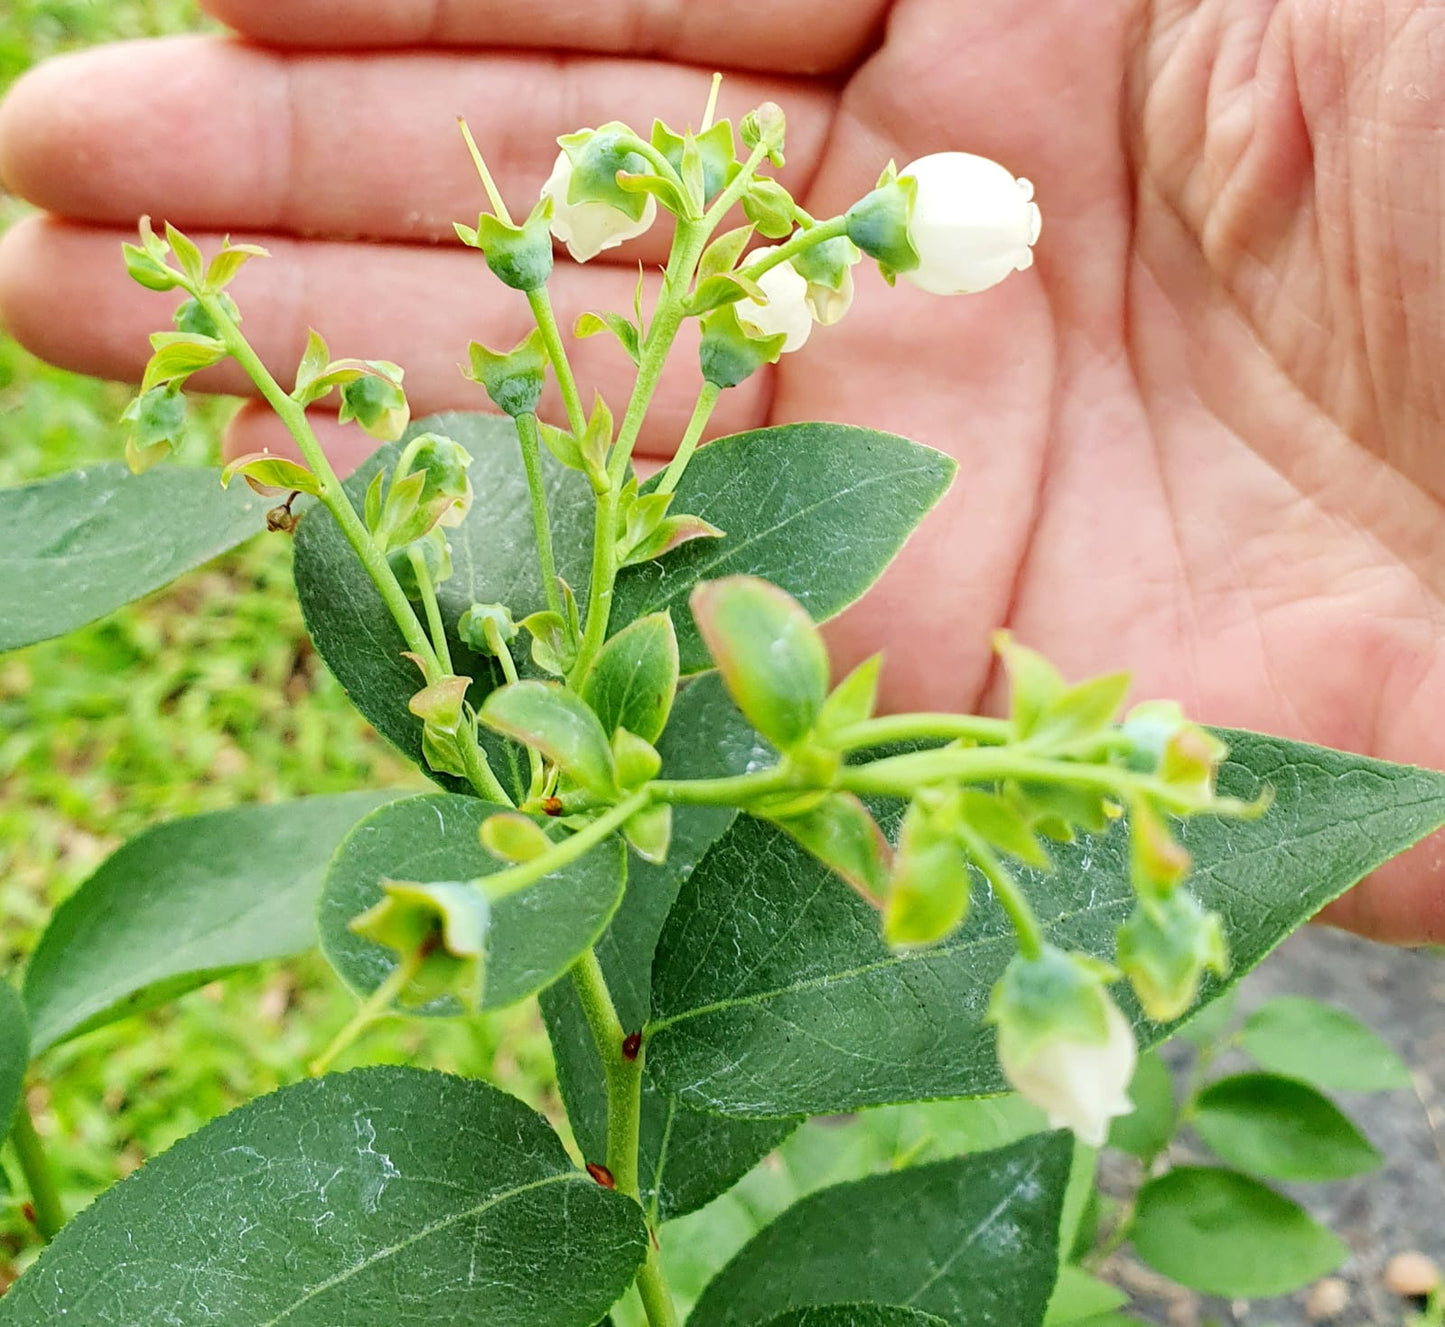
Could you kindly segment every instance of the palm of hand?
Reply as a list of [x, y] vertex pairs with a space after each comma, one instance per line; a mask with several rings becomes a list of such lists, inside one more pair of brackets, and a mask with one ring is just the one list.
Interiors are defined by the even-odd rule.
[[[1429, 372], [1441, 351], [1439, 170], [1432, 156], [1441, 84], [1426, 55], [1439, 15], [1401, 0], [1327, 6], [1317, 0], [1164, 0], [1119, 7], [1069, 0], [984, 11], [947, 0], [898, 0], [883, 27], [873, 5], [817, 5], [786, 20], [791, 52], [752, 42], [770, 65], [858, 63], [842, 87], [738, 79], [733, 95], [779, 99], [794, 121], [792, 160], [812, 176], [801, 198], [816, 216], [841, 210], [870, 187], [882, 162], [952, 147], [988, 154], [1036, 182], [1046, 224], [1035, 270], [978, 299], [942, 300], [865, 281], [851, 316], [728, 402], [726, 427], [826, 417], [891, 429], [946, 449], [961, 461], [954, 490], [876, 592], [834, 630], [843, 657], [890, 645], [888, 702], [899, 707], [972, 706], [992, 688], [987, 631], [1004, 623], [1075, 675], [1129, 665], [1142, 695], [1176, 695], [1204, 720], [1250, 726], [1399, 759], [1442, 764], [1445, 740], [1432, 735], [1444, 569], [1434, 536], [1445, 471], [1428, 446], [1441, 409]], [[324, 241], [281, 253], [266, 286], [243, 298], [254, 336], [283, 366], [308, 320], [374, 334], [345, 353], [387, 354], [406, 363], [419, 409], [471, 404], [450, 379], [458, 345], [471, 334], [497, 345], [523, 329], [518, 315], [477, 305], [486, 287], [458, 282], [460, 255], [400, 250], [389, 256]], [[0, 254], [0, 306], [19, 333], [47, 355], [98, 371], [134, 369], [155, 310], [110, 279], [92, 235], [32, 226]], [[336, 233], [370, 185], [315, 181], [310, 203], [288, 196], [267, 221], [249, 211], [240, 185], [167, 198], [176, 171], [157, 164], [131, 207], [123, 186], [31, 181], [12, 116], [0, 159], [37, 200], [89, 220], [118, 221], [147, 207], [185, 222]], [[1445, 865], [1417, 854], [1350, 897], [1347, 921], [1385, 935], [1418, 938], [1445, 924]], [[62, 345], [27, 310], [53, 306], [56, 282], [108, 287], [108, 328]], [[355, 266], [381, 262], [397, 282], [438, 283], [424, 332], [397, 312], [398, 294], [357, 306]], [[372, 197], [368, 227], [387, 238], [423, 237], [458, 212], [451, 184], [403, 216]], [[559, 285], [563, 309], [627, 306], [632, 276], [626, 266], [593, 266]], [[381, 82], [409, 76], [421, 95], [424, 69], [392, 55], [374, 63], [377, 87], [350, 61], [347, 112], [374, 124]], [[649, 445], [664, 455], [690, 402], [692, 367], [682, 363], [664, 390]], [[622, 71], [601, 64], [560, 78], [598, 119], [630, 113], [606, 102]], [[674, 88], [695, 99], [700, 77], [650, 65], [664, 104], [635, 87], [622, 100], [677, 122]], [[686, 59], [727, 59], [687, 31], [705, 20], [684, 7], [673, 44]], [[580, 118], [555, 87], [531, 89], [568, 122], [539, 126], [538, 146]], [[617, 361], [588, 348], [581, 371], [604, 386]], [[270, 425], [248, 413], [233, 445], [250, 450]], [[517, 88], [487, 93], [494, 121]], [[420, 143], [434, 124], [401, 114]], [[292, 104], [291, 174], [301, 147]], [[297, 271], [307, 277], [308, 301], [294, 297]]]

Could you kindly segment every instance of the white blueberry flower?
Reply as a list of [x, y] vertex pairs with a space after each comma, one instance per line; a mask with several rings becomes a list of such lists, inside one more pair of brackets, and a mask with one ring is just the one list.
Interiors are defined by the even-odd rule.
[[[748, 333], [759, 336], [785, 335], [786, 339], [782, 347], [784, 354], [801, 348], [810, 335], [814, 321], [809, 284], [787, 260], [770, 268], [757, 278], [757, 283], [767, 296], [766, 304], [750, 298], [736, 304], [737, 318]], [[749, 256], [749, 263], [770, 254], [777, 246], [769, 246], [753, 251]]]
[[1014, 271], [1027, 269], [1033, 262], [1032, 247], [1039, 237], [1042, 220], [1029, 180], [1014, 178], [1004, 167], [988, 159], [963, 152], [942, 152], [921, 157], [899, 171], [900, 180], [911, 177], [916, 183], [916, 194], [906, 232], [919, 258], [918, 266], [898, 273], [917, 287], [934, 294], [976, 293], [997, 284]]
[[619, 208], [602, 201], [583, 201], [568, 203], [567, 197], [573, 173], [573, 163], [565, 150], [558, 155], [551, 173], [542, 187], [541, 196], [552, 200], [553, 208], [550, 230], [577, 262], [586, 262], [602, 251], [616, 247], [646, 232], [656, 220], [657, 208], [655, 197], [648, 194], [639, 219], [635, 219]]
[[998, 1053], [1005, 1077], [1023, 1096], [1046, 1112], [1051, 1128], [1070, 1128], [1082, 1142], [1095, 1147], [1104, 1145], [1112, 1118], [1134, 1110], [1126, 1091], [1136, 1066], [1137, 1048], [1132, 1029], [1115, 1003], [1106, 996], [1106, 1037], [1095, 1041], [1065, 1030], [1027, 1046], [1018, 1046], [1006, 1023], [1000, 1027]]

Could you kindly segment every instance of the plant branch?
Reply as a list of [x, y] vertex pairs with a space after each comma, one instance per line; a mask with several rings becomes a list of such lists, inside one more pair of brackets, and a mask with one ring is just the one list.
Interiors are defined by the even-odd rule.
[[905, 713], [874, 718], [851, 725], [830, 735], [829, 744], [844, 751], [918, 740], [970, 741], [983, 745], [1003, 745], [1013, 740], [1013, 725], [1008, 721], [977, 716], [942, 713]]
[[42, 1239], [48, 1243], [65, 1223], [64, 1210], [43, 1143], [37, 1131], [23, 1093], [17, 1107], [10, 1134], [33, 1204], [35, 1226]]
[[483, 888], [490, 902], [494, 903], [521, 891], [577, 860], [603, 841], [652, 800], [651, 788], [643, 787], [579, 830], [557, 843], [548, 851], [535, 858], [490, 875], [480, 877], [477, 883]]
[[540, 461], [540, 442], [535, 414], [524, 414], [514, 418], [528, 484], [538, 556], [548, 609], [565, 619], [559, 590], [546, 496]]
[[309, 423], [305, 409], [288, 395], [261, 361], [216, 296], [202, 293], [196, 297], [215, 325], [229, 353], [245, 371], [289, 431], [320, 486], [319, 497], [354, 550], [391, 613], [410, 650], [420, 656], [433, 671], [440, 665], [432, 645], [392, 570], [356, 512]]
[[705, 381], [699, 393], [693, 413], [683, 437], [673, 458], [655, 491], [659, 493], [671, 493], [675, 490], [700, 442], [701, 436], [721, 394], [721, 388], [716, 384]]

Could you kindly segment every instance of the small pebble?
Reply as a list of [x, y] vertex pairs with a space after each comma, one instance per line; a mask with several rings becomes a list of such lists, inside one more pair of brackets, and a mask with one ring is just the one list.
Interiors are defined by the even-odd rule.
[[1384, 1283], [1391, 1292], [1402, 1297], [1422, 1297], [1428, 1295], [1441, 1284], [1441, 1273], [1435, 1262], [1419, 1251], [1409, 1251], [1397, 1255], [1390, 1260], [1384, 1272]]
[[1313, 1322], [1327, 1321], [1340, 1315], [1349, 1304], [1349, 1286], [1341, 1278], [1330, 1277], [1322, 1279], [1313, 1285], [1305, 1301], [1304, 1310], [1308, 1319]]

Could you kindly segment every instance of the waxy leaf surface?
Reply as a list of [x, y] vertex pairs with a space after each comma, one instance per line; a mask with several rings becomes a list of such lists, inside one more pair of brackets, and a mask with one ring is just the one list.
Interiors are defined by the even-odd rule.
[[[980, 889], [973, 915], [960, 933], [937, 947], [893, 954], [881, 943], [878, 914], [779, 831], [740, 817], [683, 886], [661, 939], [654, 974], [648, 1065], [660, 1085], [689, 1107], [747, 1116], [826, 1113], [893, 1101], [997, 1092], [1004, 1086], [984, 1016], [991, 987], [1014, 951], [1014, 939], [1001, 910]], [[1220, 779], [1223, 792], [1251, 799], [1268, 785], [1276, 798], [1268, 814], [1252, 822], [1202, 818], [1180, 826], [1179, 837], [1196, 861], [1193, 887], [1203, 903], [1221, 913], [1233, 959], [1231, 983], [1248, 971], [1289, 932], [1371, 870], [1445, 822], [1445, 775], [1253, 734], [1226, 732], [1232, 753]], [[1121, 826], [1107, 836], [1056, 848], [1054, 873], [1018, 872], [1052, 941], [1112, 959], [1116, 927], [1131, 911], [1126, 835]], [[1125, 1000], [1145, 1045], [1158, 1041], [1171, 1029], [1148, 1022]], [[1222, 985], [1211, 979], [1199, 1003], [1216, 998]]]
[[[644, 1078], [638, 1164], [643, 1200], [663, 1221], [698, 1208], [732, 1185], [796, 1127], [794, 1121], [743, 1121], [691, 1111], [664, 1095], [648, 1077]], [[639, 1031], [648, 1018], [650, 973], [659, 932], [684, 878], [734, 819], [729, 808], [675, 807], [674, 832], [667, 863], [657, 867], [629, 858], [627, 895], [596, 950], [624, 1028]], [[682, 690], [661, 743], [664, 778], [720, 777], [770, 763], [777, 758], [745, 722], [714, 677], [703, 677]], [[607, 1099], [601, 1068], [583, 1012], [570, 982], [559, 982], [544, 992], [540, 1001], [554, 1049], [559, 1082], [576, 1138], [589, 1161], [605, 1160]]]
[[[474, 603], [505, 603], [517, 620], [545, 607], [524, 468], [511, 420], [483, 414], [445, 414], [414, 422], [402, 442], [379, 448], [344, 484], [355, 508], [361, 512], [367, 486], [380, 468], [393, 466], [406, 441], [423, 432], [439, 433], [461, 444], [474, 458], [468, 472], [476, 497], [463, 525], [446, 530], [455, 573], [437, 588], [456, 675], [474, 678], [468, 697], [475, 706], [504, 679], [495, 661], [470, 651], [455, 637], [457, 620]], [[401, 656], [406, 646], [385, 605], [337, 525], [323, 508], [310, 510], [297, 531], [295, 569], [297, 588], [307, 627], [321, 655], [362, 714], [388, 739], [422, 767], [422, 721], [407, 710], [407, 701], [422, 685], [417, 667]], [[586, 477], [562, 467], [548, 454], [541, 457], [559, 572], [585, 604], [590, 565], [594, 502]], [[525, 755], [513, 743], [484, 732], [485, 745], [499, 779], [511, 791], [525, 791], [528, 773]], [[435, 773], [436, 782], [455, 791], [470, 790], [463, 779]]]
[[873, 584], [945, 490], [957, 466], [948, 456], [897, 436], [839, 424], [803, 423], [758, 430], [721, 439], [701, 449], [687, 466], [670, 510], [699, 516], [724, 532], [724, 538], [693, 541], [655, 561], [624, 569], [618, 578], [611, 629], [649, 613], [670, 609], [677, 632], [683, 673], [694, 673], [711, 667], [709, 657], [686, 605], [697, 582], [737, 574], [756, 575], [777, 584], [801, 602], [815, 622], [825, 621], [856, 600]]
[[35, 1054], [60, 1040], [169, 1000], [236, 966], [302, 953], [316, 944], [315, 910], [323, 874], [335, 847], [358, 820], [397, 794], [358, 792], [229, 809], [154, 826], [118, 849], [57, 909], [30, 960], [23, 985]]
[[[505, 869], [480, 843], [481, 823], [504, 809], [472, 797], [435, 793], [393, 803], [361, 821], [339, 847], [325, 879], [320, 906], [320, 935], [323, 952], [349, 986], [361, 995], [369, 994], [389, 976], [399, 960], [395, 952], [350, 931], [349, 922], [381, 900], [383, 879], [418, 882], [467, 881]], [[603, 932], [622, 898], [626, 868], [623, 845], [614, 837], [563, 869], [493, 904], [486, 938], [484, 1008], [498, 1008], [517, 1002], [555, 981]], [[446, 996], [422, 1006], [419, 1012], [446, 1015], [462, 1012], [458, 1001]]]
[[942, 1327], [944, 1320], [916, 1310], [902, 1307], [860, 1303], [856, 1304], [835, 1304], [792, 1311], [769, 1321], [767, 1327]]
[[102, 463], [36, 482], [0, 490], [0, 652], [67, 633], [165, 585], [264, 528], [264, 512], [269, 504], [243, 486], [223, 491], [218, 470], [167, 466], [135, 476], [121, 463]]
[[790, 1208], [744, 1247], [707, 1288], [688, 1320], [692, 1327], [751, 1327], [776, 1315], [779, 1309], [859, 1302], [908, 1307], [934, 1315], [955, 1327], [1035, 1327], [1043, 1321], [1058, 1266], [1058, 1230], [1073, 1150], [1071, 1138], [1056, 1133], [1036, 1135], [1004, 1149], [905, 1169], [819, 1191]]
[[480, 1082], [388, 1066], [311, 1080], [258, 1099], [189, 1136], [103, 1195], [70, 1224], [0, 1303], [0, 1325], [17, 1327], [73, 1321], [91, 1327], [218, 1323], [263, 1327], [430, 1327], [438, 1323], [489, 1323], [520, 1327], [591, 1327], [628, 1285], [646, 1252], [646, 1233], [638, 1207], [576, 1169], [545, 1120], [522, 1103]]

